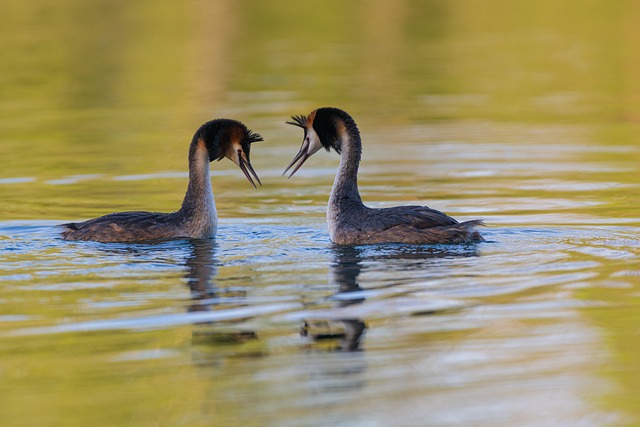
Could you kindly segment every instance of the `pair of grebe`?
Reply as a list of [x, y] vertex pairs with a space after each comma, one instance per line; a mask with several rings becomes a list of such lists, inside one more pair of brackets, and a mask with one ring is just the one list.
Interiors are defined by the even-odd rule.
[[[293, 116], [291, 124], [304, 129], [304, 137], [301, 148], [284, 172], [293, 169], [289, 177], [296, 173], [306, 160], [322, 148], [335, 150], [341, 158], [329, 200], [327, 212], [327, 219], [331, 241], [337, 244], [409, 243], [416, 244], [439, 243], [464, 243], [484, 240], [474, 228], [483, 225], [481, 220], [473, 220], [460, 223], [442, 212], [423, 206], [401, 206], [377, 209], [367, 207], [362, 203], [357, 184], [357, 176], [362, 150], [360, 133], [353, 118], [343, 110], [328, 107], [314, 110], [307, 116]], [[250, 145], [263, 139], [240, 122], [227, 119], [217, 119], [204, 124], [196, 131], [189, 149], [189, 183], [181, 208], [174, 213], [132, 212], [114, 213], [79, 223], [64, 224], [63, 238], [69, 240], [90, 240], [102, 242], [138, 242], [174, 238], [211, 238], [215, 236], [218, 222], [208, 163], [225, 157], [237, 164], [253, 186], [261, 183], [249, 160]]]

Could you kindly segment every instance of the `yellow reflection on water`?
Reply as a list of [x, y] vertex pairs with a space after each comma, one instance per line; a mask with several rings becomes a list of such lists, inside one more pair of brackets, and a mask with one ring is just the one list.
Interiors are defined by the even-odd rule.
[[[525, 1], [511, 4], [495, 1], [291, 1], [97, 1], [62, 0], [52, 3], [38, 0], [2, 3], [0, 34], [0, 221], [78, 219], [121, 210], [177, 210], [186, 188], [187, 148], [194, 130], [204, 121], [217, 117], [238, 118], [266, 138], [252, 149], [253, 163], [266, 186], [255, 192], [230, 162], [212, 163], [218, 210], [222, 218], [300, 218], [321, 223], [337, 156], [320, 152], [293, 181], [279, 177], [303, 135], [283, 123], [288, 117], [324, 105], [342, 106], [354, 115], [364, 135], [365, 151], [360, 183], [366, 200], [376, 203], [435, 203], [454, 214], [485, 214], [500, 226], [595, 227], [608, 221], [633, 233], [640, 217], [639, 179], [640, 59], [638, 52], [640, 5], [636, 2]], [[158, 424], [184, 422], [183, 415], [199, 412], [200, 398], [225, 392], [190, 364], [190, 328], [177, 328], [169, 332], [124, 335], [67, 336], [52, 344], [47, 337], [15, 346], [20, 352], [4, 354], [9, 385], [28, 388], [37, 380], [52, 388], [34, 390], [31, 406], [42, 408], [40, 424], [54, 423], [79, 407], [101, 414], [101, 399], [118, 394], [113, 422], [148, 420], [153, 413]], [[588, 375], [602, 375], [616, 384], [597, 408], [626, 411], [632, 423], [640, 417], [635, 402], [640, 382], [636, 359], [637, 249], [617, 241], [631, 258], [621, 260], [583, 251], [595, 243], [571, 238], [562, 242], [578, 248], [571, 261], [601, 265], [583, 299], [608, 303], [613, 309], [584, 310], [582, 320], [601, 329], [614, 364]], [[129, 375], [110, 380], [108, 372], [92, 372], [92, 367], [129, 348], [180, 348], [173, 371], [127, 361], [119, 365]], [[72, 295], [50, 307], [47, 301], [30, 300], [30, 315], [57, 318], [76, 310], [77, 298]], [[16, 419], [29, 408], [5, 389], [5, 419]], [[11, 259], [23, 264], [16, 274], [29, 274], [29, 265], [38, 261], [24, 254]], [[106, 385], [97, 395], [75, 393], [96, 383]], [[231, 419], [240, 406], [219, 408], [223, 419]], [[246, 365], [234, 358], [230, 371], [241, 374]], [[175, 396], [170, 388], [178, 382], [188, 395]], [[155, 385], [146, 381], [155, 368], [158, 374]], [[140, 407], [125, 406], [132, 395]], [[94, 347], [78, 350], [75, 340]], [[20, 291], [9, 294], [20, 304]], [[159, 291], [171, 292], [173, 282]], [[444, 342], [456, 342], [452, 333]]]

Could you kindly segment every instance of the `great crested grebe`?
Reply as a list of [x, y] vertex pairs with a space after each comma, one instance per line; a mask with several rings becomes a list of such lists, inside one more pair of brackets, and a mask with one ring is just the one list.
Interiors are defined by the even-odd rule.
[[364, 205], [360, 196], [357, 183], [357, 176], [361, 155], [362, 145], [359, 131], [353, 118], [346, 112], [337, 108], [327, 107], [314, 110], [307, 116], [292, 116], [292, 122], [286, 122], [304, 129], [304, 137], [301, 148], [284, 172], [294, 167], [289, 177], [293, 176], [309, 157], [322, 148], [328, 151], [332, 148], [341, 156], [340, 162], [328, 203], [327, 218], [331, 241], [337, 244], [408, 243], [416, 244], [435, 243], [464, 243], [483, 240], [475, 228], [484, 224], [481, 220], [473, 220], [460, 223], [453, 218], [439, 211], [423, 206], [401, 206], [377, 209], [370, 208]]
[[250, 162], [250, 144], [263, 140], [260, 135], [251, 131], [241, 122], [228, 119], [216, 119], [203, 124], [194, 134], [189, 150], [189, 183], [181, 208], [174, 213], [162, 213], [138, 211], [115, 213], [78, 223], [61, 224], [65, 229], [62, 233], [62, 237], [67, 240], [89, 240], [103, 242], [137, 242], [173, 238], [210, 238], [216, 235], [218, 221], [210, 176], [209, 163], [226, 157], [239, 166], [251, 184], [256, 187], [252, 177], [261, 185], [260, 181]]

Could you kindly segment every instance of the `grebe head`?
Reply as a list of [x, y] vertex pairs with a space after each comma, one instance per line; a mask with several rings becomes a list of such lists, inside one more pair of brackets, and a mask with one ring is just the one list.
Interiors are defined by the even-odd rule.
[[306, 161], [310, 157], [322, 148], [325, 148], [328, 152], [332, 148], [340, 155], [343, 141], [346, 137], [349, 129], [354, 129], [357, 133], [357, 128], [351, 116], [343, 110], [332, 107], [324, 107], [312, 111], [308, 116], [300, 115], [292, 116], [292, 121], [286, 123], [302, 128], [304, 131], [304, 136], [300, 150], [284, 171], [283, 175], [297, 163], [289, 178], [294, 175], [297, 171]]
[[238, 121], [229, 119], [217, 119], [208, 122], [200, 127], [194, 136], [194, 140], [201, 139], [204, 143], [209, 154], [210, 161], [219, 161], [223, 158], [227, 158], [239, 166], [251, 184], [255, 187], [254, 178], [260, 186], [262, 185], [260, 180], [250, 162], [250, 148], [252, 143], [264, 140], [261, 135], [250, 130], [242, 123]]

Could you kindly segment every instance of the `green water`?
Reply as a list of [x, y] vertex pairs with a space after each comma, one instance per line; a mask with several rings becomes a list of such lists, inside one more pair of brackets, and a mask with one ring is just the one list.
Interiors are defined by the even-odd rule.
[[[639, 322], [640, 318], [640, 79], [640, 6], [630, 1], [609, 2], [343, 1], [312, 3], [285, 1], [88, 2], [4, 2], [0, 7], [0, 350], [0, 419], [3, 426], [405, 425], [410, 426], [640, 426]], [[359, 181], [364, 201], [374, 207], [423, 203], [462, 219], [484, 218], [486, 243], [461, 247], [386, 245], [336, 247], [329, 242], [324, 212], [339, 157], [320, 151], [290, 181], [280, 175], [298, 149], [302, 134], [285, 120], [328, 104], [351, 112], [363, 134], [364, 152]], [[175, 241], [149, 245], [116, 245], [61, 241], [55, 224], [123, 210], [177, 210], [186, 189], [187, 148], [193, 133], [204, 121], [219, 117], [239, 119], [266, 139], [252, 148], [252, 162], [264, 185], [255, 191], [229, 161], [211, 164], [220, 225], [216, 241]]]

